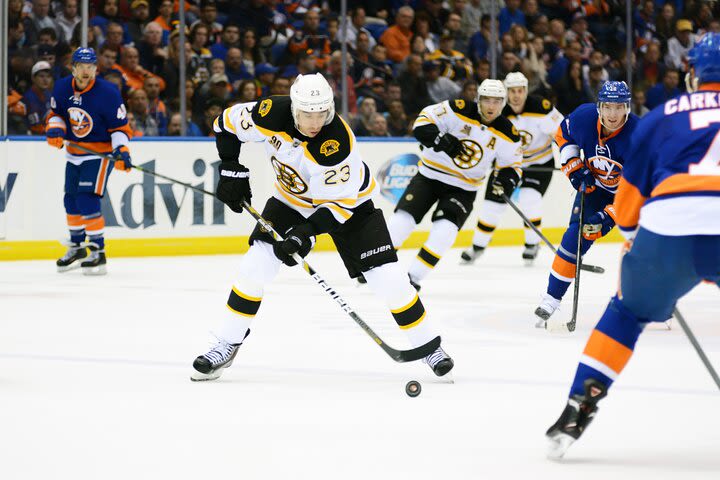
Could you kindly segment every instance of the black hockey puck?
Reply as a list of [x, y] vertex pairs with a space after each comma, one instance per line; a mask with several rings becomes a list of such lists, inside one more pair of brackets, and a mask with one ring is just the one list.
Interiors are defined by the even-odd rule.
[[422, 389], [420, 384], [418, 381], [412, 380], [407, 383], [406, 386], [405, 390], [408, 396], [412, 397], [416, 397], [420, 394]]

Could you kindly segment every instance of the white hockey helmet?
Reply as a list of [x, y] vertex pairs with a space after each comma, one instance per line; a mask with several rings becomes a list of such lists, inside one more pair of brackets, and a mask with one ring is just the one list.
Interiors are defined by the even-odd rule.
[[318, 112], [327, 111], [328, 113], [324, 124], [327, 125], [332, 121], [335, 112], [334, 101], [334, 93], [332, 88], [327, 81], [320, 73], [313, 74], [298, 75], [290, 89], [291, 106], [291, 110], [296, 127], [298, 123], [298, 116], [300, 111], [307, 112]]
[[520, 72], [509, 72], [503, 82], [506, 89], [517, 87], [523, 87], [528, 88], [528, 80], [524, 74]]
[[478, 89], [477, 104], [478, 112], [482, 115], [480, 108], [480, 102], [482, 97], [487, 97], [502, 98], [502, 105], [501, 110], [504, 108], [507, 102], [507, 91], [501, 80], [487, 79], [480, 84]]

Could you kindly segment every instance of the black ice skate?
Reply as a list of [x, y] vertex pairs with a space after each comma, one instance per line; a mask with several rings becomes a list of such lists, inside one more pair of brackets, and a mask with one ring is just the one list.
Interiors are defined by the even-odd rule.
[[478, 246], [476, 245], [472, 245], [472, 248], [466, 250], [461, 253], [461, 260], [462, 260], [461, 264], [467, 264], [467, 265], [471, 264], [484, 253], [485, 247]]
[[[218, 338], [216, 344], [212, 347], [210, 351], [196, 358], [193, 363], [193, 370], [191, 377], [191, 381], [207, 381], [214, 380], [220, 377], [224, 369], [231, 366], [241, 344], [228, 344], [225, 340]], [[246, 339], [250, 332], [249, 328], [244, 337]]]
[[451, 371], [454, 366], [454, 362], [450, 356], [445, 353], [442, 347], [438, 347], [434, 352], [423, 359], [423, 362], [430, 366], [435, 374], [440, 377], [445, 375]]
[[539, 250], [539, 244], [527, 244], [526, 242], [524, 250], [522, 253], [522, 257], [524, 261], [527, 266], [531, 266], [537, 257]]
[[106, 275], [106, 258], [104, 249], [100, 249], [96, 244], [90, 243], [88, 247], [90, 254], [87, 260], [83, 261], [81, 265], [84, 275]]
[[550, 442], [548, 453], [548, 458], [558, 460], [562, 458], [572, 443], [579, 439], [582, 434], [592, 421], [598, 409], [597, 402], [607, 395], [607, 389], [604, 384], [594, 379], [587, 379], [584, 384], [585, 395], [574, 395], [569, 399], [564, 411], [554, 425], [549, 428], [546, 434]]
[[56, 261], [57, 271], [61, 273], [80, 267], [80, 260], [81, 260], [87, 257], [87, 252], [84, 244], [72, 242], [68, 244], [68, 250], [64, 256]]

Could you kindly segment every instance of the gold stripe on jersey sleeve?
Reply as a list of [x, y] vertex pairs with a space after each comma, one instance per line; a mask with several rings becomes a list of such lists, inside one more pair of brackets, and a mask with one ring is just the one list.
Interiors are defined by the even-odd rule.
[[528, 112], [524, 112], [519, 115], [521, 116], [528, 117], [532, 117], [541, 118], [546, 116], [548, 114], [546, 113], [540, 113]]
[[350, 141], [350, 151], [351, 153], [355, 145], [354, 144], [354, 135], [351, 128], [349, 126], [342, 117], [338, 116], [345, 128], [347, 132], [349, 141]]
[[[479, 127], [483, 127], [482, 126], [481, 122], [478, 121], [470, 118], [457, 112], [453, 110], [451, 110], [459, 119], [467, 123], [469, 123]], [[495, 130], [493, 129], [489, 128], [491, 129], [489, 130]]]
[[426, 164], [427, 167], [438, 170], [441, 170], [442, 172], [455, 177], [469, 184], [474, 186], [478, 186], [482, 184], [484, 177], [477, 179], [472, 179], [467, 177], [441, 164], [429, 160], [423, 156], [421, 162]]
[[376, 181], [375, 181], [374, 177], [371, 177], [371, 181], [368, 187], [363, 191], [358, 194], [358, 199], [366, 196], [372, 193], [375, 189], [377, 185]]
[[343, 198], [341, 199], [312, 199], [313, 205], [317, 205], [325, 203], [338, 203], [346, 205], [353, 207], [356, 203], [356, 199], [348, 198]]
[[516, 143], [509, 137], [500, 131], [492, 127], [487, 127], [492, 133], [507, 141], [511, 143]]
[[423, 124], [435, 124], [435, 122], [431, 118], [424, 114], [420, 114], [416, 119], [414, 123], [415, 127], [416, 126]]
[[236, 129], [232, 123], [230, 119], [229, 114], [230, 108], [228, 108], [224, 110], [223, 115], [224, 125], [228, 128], [234, 133], [237, 135], [237, 133]]
[[293, 140], [287, 133], [283, 132], [278, 132], [267, 129], [264, 128], [257, 125], [254, 125], [257, 130], [267, 137], [271, 137], [275, 135], [277, 135], [281, 137], [292, 144]]

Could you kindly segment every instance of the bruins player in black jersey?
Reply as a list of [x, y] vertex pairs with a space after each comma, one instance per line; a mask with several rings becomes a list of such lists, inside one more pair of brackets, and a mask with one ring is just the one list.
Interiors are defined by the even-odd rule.
[[[523, 150], [523, 174], [519, 192], [519, 207], [537, 228], [541, 228], [542, 212], [542, 199], [551, 181], [555, 162], [552, 147], [553, 137], [564, 117], [548, 100], [538, 96], [528, 96], [528, 80], [521, 72], [512, 72], [505, 77], [504, 84], [507, 89], [509, 102], [502, 113], [516, 126], [522, 140]], [[461, 254], [462, 261], [468, 264], [472, 263], [484, 252], [501, 217], [507, 206], [504, 200], [493, 192], [492, 188], [487, 188], [474, 235], [472, 247]], [[540, 238], [533, 230], [525, 226], [525, 247], [521, 256], [527, 264], [531, 264], [538, 254]]]
[[422, 280], [438, 263], [443, 254], [452, 246], [459, 230], [470, 214], [479, 188], [495, 164], [495, 169], [490, 188], [499, 193], [511, 194], [520, 179], [522, 157], [518, 132], [510, 121], [501, 114], [506, 101], [506, 89], [499, 80], [484, 80], [478, 89], [477, 103], [458, 99], [441, 102], [424, 108], [414, 123], [413, 133], [423, 148], [418, 172], [404, 192], [388, 225], [394, 246], [399, 248], [424, 217], [435, 205], [429, 237], [410, 266], [408, 272], [412, 282], [418, 288]]
[[[347, 124], [334, 110], [334, 92], [322, 75], [299, 75], [291, 88], [290, 96], [272, 96], [259, 101], [235, 105], [225, 110], [215, 121], [216, 146], [221, 160], [217, 197], [236, 212], [242, 212], [243, 203], [251, 200], [250, 171], [238, 161], [243, 142], [263, 142], [275, 173], [275, 192], [266, 204], [262, 214], [285, 239], [277, 243], [269, 233], [257, 226], [249, 237], [250, 249], [243, 257], [237, 279], [230, 292], [222, 325], [216, 333], [217, 341], [207, 353], [195, 358], [191, 380], [215, 380], [233, 361], [240, 345], [250, 332], [250, 324], [260, 308], [265, 286], [275, 278], [282, 264], [296, 265], [293, 254], [307, 256], [317, 235], [327, 233], [331, 236], [351, 278], [363, 274], [374, 293], [385, 302], [399, 327], [406, 333], [413, 347], [425, 344], [437, 336], [418, 295], [400, 266], [382, 212], [374, 206], [371, 196], [377, 183], [355, 147], [355, 137]], [[453, 360], [439, 347], [424, 360], [439, 377], [453, 369]]]

